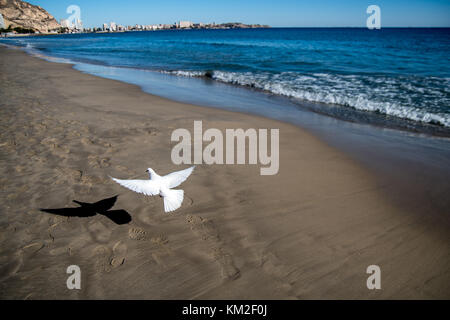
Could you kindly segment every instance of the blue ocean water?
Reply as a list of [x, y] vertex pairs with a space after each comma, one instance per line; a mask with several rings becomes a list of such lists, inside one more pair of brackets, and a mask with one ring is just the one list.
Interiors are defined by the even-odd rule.
[[213, 30], [189, 30], [145, 32], [60, 35], [5, 39], [4, 42], [37, 50], [45, 55], [98, 65], [150, 70], [182, 77], [206, 77], [217, 81], [264, 90], [275, 95], [285, 96], [300, 103], [311, 102], [333, 107], [343, 111], [356, 110], [393, 118], [450, 128], [450, 29], [409, 29], [386, 28], [379, 30], [372, 30], [355, 28], [272, 28], [267, 29]]

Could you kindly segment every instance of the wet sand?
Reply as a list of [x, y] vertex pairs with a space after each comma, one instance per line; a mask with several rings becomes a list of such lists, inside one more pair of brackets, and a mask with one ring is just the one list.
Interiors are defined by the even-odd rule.
[[[385, 193], [386, 185], [343, 153], [332, 148], [298, 127], [269, 119], [175, 102], [142, 92], [139, 87], [77, 72], [68, 65], [47, 62], [27, 55], [21, 51], [0, 47], [0, 230], [0, 299], [357, 299], [445, 299], [450, 297], [450, 249], [449, 230], [432, 215], [419, 215], [398, 204], [409, 200], [391, 202]], [[108, 175], [120, 178], [146, 178], [145, 169], [150, 166], [162, 175], [188, 166], [174, 166], [170, 160], [172, 131], [177, 128], [193, 129], [193, 120], [202, 120], [204, 128], [280, 128], [280, 172], [274, 176], [260, 176], [259, 165], [199, 165], [189, 179], [181, 185], [186, 194], [182, 209], [165, 215], [160, 197], [145, 197], [122, 188], [109, 179]], [[116, 196], [117, 200], [109, 213], [66, 217], [54, 213], [81, 211], [66, 211], [39, 210], [80, 207], [73, 200], [91, 203]], [[81, 290], [68, 290], [66, 268], [73, 264], [80, 266], [82, 274]], [[368, 290], [366, 268], [373, 264], [381, 266], [381, 290]], [[107, 216], [120, 215], [124, 220], [114, 221]]]

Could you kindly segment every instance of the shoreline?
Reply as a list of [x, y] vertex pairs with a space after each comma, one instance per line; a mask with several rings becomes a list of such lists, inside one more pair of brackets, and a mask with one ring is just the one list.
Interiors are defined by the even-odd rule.
[[[249, 96], [255, 93], [264, 95], [268, 97], [274, 96], [279, 100], [282, 105], [292, 105], [307, 112], [312, 112], [321, 116], [329, 117], [341, 121], [353, 123], [360, 125], [368, 125], [380, 130], [386, 129], [426, 136], [430, 138], [438, 138], [450, 139], [450, 127], [424, 122], [416, 121], [406, 118], [400, 118], [395, 116], [360, 110], [353, 107], [309, 101], [305, 101], [288, 96], [277, 94], [267, 90], [247, 85], [226, 82], [219, 79], [215, 79], [207, 75], [178, 75], [176, 70], [169, 71], [161, 70], [143, 69], [135, 67], [113, 66], [97, 64], [90, 62], [72, 61], [67, 63], [73, 64], [74, 68], [79, 71], [83, 70], [85, 66], [93, 66], [85, 68], [94, 70], [105, 68], [123, 70], [131, 70], [141, 72], [150, 72], [157, 75], [162, 74], [171, 77], [181, 77], [192, 80], [199, 80], [203, 82], [213, 81], [219, 84], [249, 91]], [[165, 98], [183, 103], [189, 103], [206, 107], [212, 107], [210, 103], [201, 100], [195, 101], [187, 101], [166, 95], [164, 95]], [[241, 109], [237, 112], [266, 117], [258, 112], [250, 112]], [[102, 71], [82, 71], [102, 77], [106, 77], [98, 75]], [[160, 96], [162, 95], [147, 91], [140, 85], [143, 91]], [[49, 59], [66, 59], [64, 58], [48, 56]], [[118, 78], [110, 78], [127, 83], [131, 83]], [[228, 110], [229, 108], [221, 106], [213, 106]], [[280, 120], [269, 116], [270, 119]], [[291, 121], [281, 120], [285, 122], [293, 122]], [[43, 59], [46, 59], [43, 54]]]
[[[293, 105], [304, 110], [340, 120], [360, 124], [366, 124], [382, 129], [391, 129], [436, 137], [450, 138], [450, 131], [445, 114], [419, 107], [412, 104], [399, 105], [391, 108], [384, 105], [378, 107], [378, 102], [374, 99], [375, 108], [370, 101], [360, 104], [355, 104], [344, 97], [342, 102], [333, 103], [331, 98], [302, 98], [300, 93], [269, 88], [264, 85], [253, 82], [251, 77], [242, 79], [233, 76], [233, 72], [203, 69], [199, 70], [170, 69], [164, 70], [150, 68], [134, 66], [111, 65], [105, 65], [101, 61], [91, 60], [84, 57], [69, 57], [60, 54], [48, 55], [34, 48], [33, 42], [29, 42], [27, 46], [26, 52], [53, 60], [66, 60], [74, 64], [75, 69], [90, 69], [89, 73], [96, 75], [100, 73], [111, 73], [111, 78], [134, 84], [136, 83], [113, 76], [114, 69], [119, 70], [123, 77], [127, 78], [126, 69], [131, 73], [152, 71], [153, 73], [171, 75], [177, 78], [183, 77], [203, 81], [207, 87], [208, 78], [215, 82], [246, 89], [250, 92], [257, 92], [269, 96], [273, 95], [279, 97], [280, 103], [284, 105]], [[149, 92], [149, 93], [183, 102], [210, 107], [214, 102], [206, 100], [201, 97], [196, 100], [164, 95], [158, 92]], [[102, 71], [101, 68], [111, 68], [111, 71]], [[146, 83], [140, 84], [145, 91]], [[258, 112], [252, 112], [258, 115], [267, 116]], [[225, 95], [221, 98], [227, 99]], [[228, 97], [229, 102], [233, 100]], [[241, 108], [240, 112], [245, 111]]]
[[[4, 155], [0, 160], [4, 185], [0, 198], [2, 208], [0, 245], [2, 270], [0, 284], [3, 299], [90, 299], [94, 298], [193, 299], [297, 299], [448, 298], [450, 289], [448, 228], [432, 216], [419, 216], [388, 201], [377, 178], [345, 154], [325, 144], [308, 132], [296, 126], [267, 118], [177, 102], [145, 93], [138, 86], [77, 72], [71, 66], [44, 61], [21, 52], [0, 47], [2, 87], [0, 93], [2, 99], [0, 144]], [[183, 187], [187, 197], [181, 209], [170, 215], [162, 213], [160, 199], [146, 198], [119, 188], [107, 179], [108, 174], [121, 178], [144, 177], [141, 171], [151, 165], [163, 174], [179, 168], [170, 163], [170, 132], [177, 128], [191, 128], [194, 120], [202, 120], [207, 128], [280, 128], [280, 172], [277, 176], [260, 177], [259, 166], [200, 165]], [[93, 202], [119, 194], [115, 209], [125, 209], [133, 218], [128, 225], [117, 225], [103, 217], [62, 217], [40, 212], [39, 208], [73, 207], [72, 200]], [[82, 290], [75, 292], [65, 289], [65, 267], [77, 263], [83, 271]], [[366, 288], [366, 267], [378, 263], [382, 270], [382, 291], [371, 291]]]

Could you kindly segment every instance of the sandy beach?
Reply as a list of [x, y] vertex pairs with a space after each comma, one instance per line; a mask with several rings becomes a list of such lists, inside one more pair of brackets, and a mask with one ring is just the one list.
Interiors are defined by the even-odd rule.
[[[386, 195], [385, 184], [347, 155], [329, 146], [301, 128], [265, 118], [175, 102], [145, 93], [137, 86], [84, 74], [72, 69], [71, 65], [48, 62], [28, 55], [21, 51], [0, 47], [0, 294], [0, 299], [448, 299], [450, 295], [450, 251], [449, 228], [433, 215], [422, 215], [399, 205], [409, 199], [392, 202]], [[192, 176], [182, 186], [186, 195], [182, 208], [170, 214], [164, 213], [161, 198], [143, 196], [124, 189], [110, 180], [108, 175], [124, 179], [148, 177], [144, 172], [149, 166], [163, 174], [188, 167], [174, 165], [170, 160], [172, 131], [178, 128], [192, 129], [194, 120], [202, 120], [204, 128], [276, 128], [280, 130], [280, 169], [276, 176], [260, 176], [260, 165], [198, 165]], [[72, 201], [94, 203], [118, 195], [110, 214], [131, 219], [128, 223], [116, 222], [101, 213], [84, 217], [58, 215], [52, 209], [80, 207]], [[382, 290], [368, 290], [366, 268], [371, 265], [379, 265], [382, 273]], [[66, 267], [78, 264], [82, 273], [82, 290], [68, 290]]]

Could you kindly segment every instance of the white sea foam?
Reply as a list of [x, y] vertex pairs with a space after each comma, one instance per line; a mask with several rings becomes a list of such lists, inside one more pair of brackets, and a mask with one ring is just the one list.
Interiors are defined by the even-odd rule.
[[[446, 78], [426, 77], [401, 77], [395, 78], [352, 75], [335, 75], [323, 73], [318, 73], [307, 75], [301, 75], [297, 73], [287, 72], [277, 74], [263, 73], [256, 74], [250, 72], [240, 73], [236, 72], [214, 71], [208, 73], [209, 77], [222, 82], [256, 88], [276, 94], [311, 102], [315, 102], [345, 106], [364, 111], [376, 112], [382, 114], [425, 123], [432, 123], [450, 127], [450, 114], [442, 111], [442, 105], [450, 106], [450, 79]], [[178, 76], [193, 77], [201, 77], [207, 75], [206, 72], [196, 71], [178, 71], [165, 72]]]
[[178, 76], [193, 77], [200, 77], [205, 76], [206, 73], [201, 71], [184, 71], [180, 70], [174, 71], [166, 71], [162, 70], [161, 73], [170, 74]]

